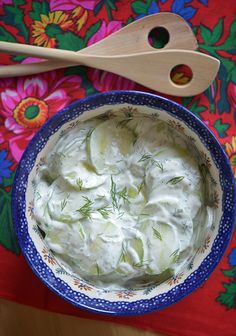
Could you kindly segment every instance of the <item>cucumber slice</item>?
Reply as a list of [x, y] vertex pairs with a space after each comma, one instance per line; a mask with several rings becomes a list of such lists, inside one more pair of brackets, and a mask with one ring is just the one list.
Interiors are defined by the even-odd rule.
[[[98, 174], [117, 174], [121, 170], [125, 168], [125, 157], [130, 151], [130, 149], [133, 144], [135, 137], [134, 133], [126, 127], [121, 128], [117, 127], [117, 121], [111, 120], [107, 120], [96, 127], [92, 133], [90, 139], [90, 144], [89, 149], [91, 162]], [[114, 157], [117, 160], [114, 163]]]
[[75, 165], [77, 166], [68, 167], [70, 168], [66, 171], [62, 173], [62, 175], [65, 181], [79, 191], [83, 189], [89, 189], [97, 187], [101, 185], [105, 182], [106, 178], [106, 176], [102, 176], [97, 174], [94, 170], [92, 166], [91, 166], [85, 161], [80, 161]]

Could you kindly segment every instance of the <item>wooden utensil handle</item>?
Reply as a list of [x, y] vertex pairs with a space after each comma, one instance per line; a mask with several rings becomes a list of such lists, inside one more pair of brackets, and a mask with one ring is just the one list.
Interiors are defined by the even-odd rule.
[[56, 60], [52, 61], [45, 61], [33, 63], [25, 64], [20, 64], [4, 66], [0, 66], [0, 78], [11, 77], [16, 77], [21, 76], [32, 75], [41, 73], [62, 68], [66, 68], [71, 65], [70, 64], [69, 62], [65, 61], [59, 61]]

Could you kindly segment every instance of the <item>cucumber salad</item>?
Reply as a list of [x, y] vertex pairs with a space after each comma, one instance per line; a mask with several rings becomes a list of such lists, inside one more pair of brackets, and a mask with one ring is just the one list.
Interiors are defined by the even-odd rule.
[[166, 123], [138, 114], [136, 116], [123, 118], [117, 115], [106, 119], [100, 117], [85, 121], [64, 132], [40, 168], [35, 178], [34, 205], [34, 214], [39, 227], [44, 233], [45, 242], [59, 261], [75, 274], [98, 286], [117, 288], [139, 287], [152, 282], [161, 282], [180, 271], [195, 248], [200, 245], [213, 221], [213, 208], [205, 202], [205, 189], [199, 166], [193, 151], [189, 150], [187, 138]]

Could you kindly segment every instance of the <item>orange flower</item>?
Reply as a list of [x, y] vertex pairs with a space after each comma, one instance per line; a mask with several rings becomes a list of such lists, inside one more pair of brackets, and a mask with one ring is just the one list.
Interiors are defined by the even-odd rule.
[[231, 145], [230, 143], [226, 143], [225, 146], [226, 152], [229, 157], [229, 158], [233, 172], [234, 172], [234, 176], [236, 179], [236, 136], [233, 136], [232, 138]]
[[73, 11], [73, 18], [77, 20], [76, 22], [77, 26], [77, 29], [78, 31], [81, 30], [81, 29], [86, 22], [88, 17], [88, 11], [82, 7], [80, 6], [76, 7]]
[[49, 12], [48, 15], [41, 14], [40, 17], [41, 17], [41, 21], [35, 21], [32, 27], [33, 27], [32, 36], [35, 37], [35, 44], [41, 46], [53, 48], [56, 44], [56, 35], [71, 28], [73, 24], [73, 20], [68, 20], [69, 15], [66, 14], [61, 11], [57, 11], [53, 12]]
[[22, 126], [29, 128], [37, 128], [43, 125], [47, 119], [48, 117], [48, 107], [46, 103], [42, 100], [36, 98], [30, 97], [29, 97], [20, 101], [20, 102], [15, 108], [13, 112], [14, 119]]

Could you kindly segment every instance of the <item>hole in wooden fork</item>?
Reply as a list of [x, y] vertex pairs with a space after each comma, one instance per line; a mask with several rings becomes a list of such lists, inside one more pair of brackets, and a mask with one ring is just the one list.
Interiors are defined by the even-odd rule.
[[167, 29], [163, 27], [154, 27], [150, 32], [148, 36], [148, 41], [150, 45], [154, 48], [159, 49], [163, 48], [169, 41], [169, 33]]
[[193, 73], [190, 67], [184, 64], [179, 64], [175, 66], [174, 66], [171, 71], [170, 74], [170, 78], [173, 83], [180, 86], [188, 84], [192, 80], [193, 76]]

